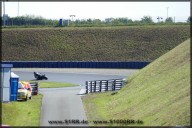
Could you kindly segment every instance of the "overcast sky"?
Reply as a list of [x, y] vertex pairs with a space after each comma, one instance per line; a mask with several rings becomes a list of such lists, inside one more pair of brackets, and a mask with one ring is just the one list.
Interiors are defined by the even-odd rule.
[[[167, 11], [169, 17], [175, 17], [175, 21], [178, 22], [185, 22], [190, 15], [190, 2], [18, 2], [5, 2], [5, 15], [6, 14], [11, 17], [26, 15], [30, 15], [41, 16], [48, 19], [67, 19], [71, 18], [70, 15], [75, 15], [74, 20], [77, 19], [89, 19], [87, 18], [96, 19], [100, 19], [102, 20], [106, 18], [113, 17], [113, 18], [126, 17], [133, 20], [139, 20], [144, 16], [151, 16], [153, 19], [153, 21], [157, 22], [157, 17], [159, 16], [163, 18], [165, 20], [167, 17]], [[2, 14], [4, 13], [3, 9], [4, 7], [2, 7]], [[18, 11], [18, 4], [19, 6], [19, 14]]]

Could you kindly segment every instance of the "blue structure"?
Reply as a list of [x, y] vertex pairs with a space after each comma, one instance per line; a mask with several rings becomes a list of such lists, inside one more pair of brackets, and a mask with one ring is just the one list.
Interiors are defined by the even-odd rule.
[[63, 20], [61, 18], [59, 21], [59, 26], [63, 26]]
[[19, 76], [12, 72], [11, 71], [11, 76], [10, 85], [11, 83], [10, 90], [10, 101], [17, 101], [18, 88]]

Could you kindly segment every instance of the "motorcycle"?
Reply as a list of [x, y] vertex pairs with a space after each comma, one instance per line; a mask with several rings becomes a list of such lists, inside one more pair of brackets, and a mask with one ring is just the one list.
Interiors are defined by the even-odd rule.
[[38, 72], [34, 72], [34, 77], [38, 80], [43, 80], [43, 79], [47, 80], [48, 78], [44, 75], [46, 74], [42, 74]]

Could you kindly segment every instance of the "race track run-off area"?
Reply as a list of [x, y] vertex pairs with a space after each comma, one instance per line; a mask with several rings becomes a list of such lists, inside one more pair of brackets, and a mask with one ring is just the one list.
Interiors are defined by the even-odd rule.
[[37, 69], [29, 68], [31, 69], [20, 69], [14, 68], [16, 69], [12, 69], [13, 72], [20, 76], [19, 80], [34, 80], [33, 72], [38, 71], [36, 72], [40, 72], [44, 74], [48, 77], [48, 81], [52, 82], [56, 82], [71, 83], [79, 85], [74, 87], [56, 88], [42, 88], [38, 91], [43, 94], [41, 113], [40, 126], [88, 126], [87, 119], [81, 98], [81, 96], [85, 96], [87, 95], [83, 94], [85, 91], [85, 82], [91, 80], [103, 80], [112, 79], [127, 78], [131, 75], [138, 71], [139, 70], [117, 69], [45, 69], [41, 68]]

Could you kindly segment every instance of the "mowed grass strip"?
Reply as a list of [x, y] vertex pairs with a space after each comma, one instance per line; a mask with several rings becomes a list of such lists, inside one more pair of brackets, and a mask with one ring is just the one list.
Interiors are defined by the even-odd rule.
[[68, 87], [79, 86], [77, 84], [67, 83], [53, 82], [39, 82], [40, 88], [55, 88]]
[[134, 123], [134, 124], [113, 123], [105, 124], [94, 124], [92, 121], [91, 125], [96, 126], [105, 126], [103, 125], [112, 126], [122, 126], [126, 125], [137, 126], [190, 126], [190, 40], [187, 40], [172, 50], [156, 60], [152, 63], [135, 74], [128, 79], [128, 84], [124, 88], [114, 95], [110, 92], [94, 94], [90, 94], [84, 97], [82, 97], [87, 116], [89, 121], [100, 120], [106, 121], [113, 120], [139, 120], [143, 121], [143, 124]]
[[57, 82], [41, 81], [34, 81], [26, 80], [31, 83], [38, 82], [40, 88], [55, 88], [68, 87], [79, 86], [79, 85], [71, 83], [67, 83]]
[[33, 95], [32, 100], [24, 101], [17, 101], [6, 103], [2, 103], [2, 123], [3, 125], [16, 126], [39, 126], [40, 124], [40, 116], [41, 112], [42, 100], [43, 95], [42, 94], [38, 94], [40, 95], [34, 96]]

